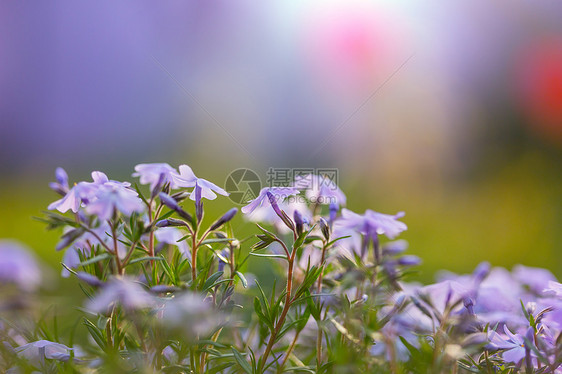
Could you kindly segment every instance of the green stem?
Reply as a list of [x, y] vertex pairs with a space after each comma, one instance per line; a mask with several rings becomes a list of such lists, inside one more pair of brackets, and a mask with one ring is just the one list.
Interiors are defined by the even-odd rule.
[[297, 342], [299, 335], [302, 330], [298, 330], [295, 334], [295, 336], [292, 341], [286, 352], [283, 360], [280, 365], [278, 369], [278, 374], [282, 373], [283, 368], [285, 365], [295, 346]]
[[124, 269], [121, 263], [121, 261], [119, 257], [118, 248], [118, 243], [117, 239], [116, 232], [115, 224], [112, 224], [111, 227], [113, 240], [114, 248], [115, 261], [116, 263], [118, 275], [123, 275], [124, 273]]
[[291, 305], [291, 293], [292, 289], [293, 273], [294, 255], [296, 251], [293, 251], [293, 253], [289, 259], [288, 275], [287, 282], [286, 298], [284, 307], [282, 312], [277, 322], [274, 330], [271, 335], [259, 365], [258, 373], [263, 373], [264, 366], [276, 340], [277, 336], [284, 324], [287, 315]]
[[[318, 326], [317, 339], [317, 370], [320, 368], [322, 360], [322, 344], [323, 334], [322, 330], [320, 326], [320, 321], [317, 321]], [[317, 293], [320, 294], [322, 290], [322, 281], [325, 262], [325, 254], [327, 249], [326, 245], [326, 241], [324, 241], [323, 245], [320, 266], [323, 268], [319, 275], [317, 286]], [[319, 309], [321, 308], [320, 295], [319, 297], [318, 303], [319, 305]]]

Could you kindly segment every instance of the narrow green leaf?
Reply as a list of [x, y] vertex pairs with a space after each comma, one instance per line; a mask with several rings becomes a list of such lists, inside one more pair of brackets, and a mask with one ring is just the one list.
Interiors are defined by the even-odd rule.
[[202, 242], [201, 245], [203, 245], [215, 243], [223, 243], [230, 242], [236, 240], [235, 238], [214, 238], [210, 239], [207, 239]]
[[113, 257], [111, 254], [107, 253], [102, 253], [102, 254], [95, 256], [89, 259], [78, 264], [78, 267], [83, 266], [85, 266], [99, 262]]
[[224, 273], [223, 271], [219, 271], [213, 274], [208, 278], [206, 280], [202, 287], [202, 290], [205, 291], [212, 287], [215, 283]]
[[103, 335], [97, 326], [87, 319], [85, 317], [83, 322], [90, 334], [94, 340], [98, 345], [98, 346], [104, 350], [106, 349], [106, 342], [103, 336]]
[[248, 283], [246, 278], [245, 278], [244, 274], [238, 271], [235, 272], [236, 276], [238, 276], [241, 281], [244, 288], [246, 288], [248, 287]]
[[133, 259], [130, 261], [129, 261], [128, 265], [141, 262], [153, 260], [156, 261], [161, 261], [165, 260], [161, 257], [154, 257], [148, 256], [146, 257], [141, 257]]
[[249, 363], [245, 360], [241, 353], [237, 351], [234, 347], [231, 347], [235, 359], [242, 369], [248, 374], [252, 374], [253, 372], [252, 368]]
[[297, 249], [302, 246], [303, 243], [307, 236], [313, 231], [316, 226], [317, 225], [313, 225], [307, 232], [303, 232], [297, 239], [294, 243], [293, 246], [294, 249]]
[[326, 247], [330, 247], [331, 246], [338, 241], [344, 239], [352, 237], [348, 235], [346, 236], [339, 237], [331, 241], [326, 244]]
[[287, 260], [287, 259], [286, 255], [276, 254], [262, 254], [258, 253], [250, 252], [250, 255], [258, 257], [276, 258], [279, 258]]

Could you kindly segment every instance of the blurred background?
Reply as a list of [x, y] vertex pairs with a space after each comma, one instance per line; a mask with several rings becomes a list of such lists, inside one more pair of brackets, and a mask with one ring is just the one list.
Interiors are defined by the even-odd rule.
[[[483, 260], [510, 268], [515, 263], [546, 267], [562, 278], [562, 29], [560, 1], [532, 2], [522, 0], [435, 2], [333, 0], [235, 1], [121, 1], [74, 2], [69, 0], [46, 3], [2, 2], [0, 10], [0, 237], [18, 239], [32, 247], [45, 262], [58, 270], [62, 254], [54, 251], [59, 233], [46, 232], [42, 223], [31, 220], [58, 197], [47, 188], [57, 166], [65, 167], [72, 181], [89, 179], [90, 170], [103, 170], [113, 179], [129, 179], [135, 164], [146, 162], [188, 163], [201, 176], [222, 185], [230, 171], [242, 167], [254, 169], [265, 181], [267, 168], [315, 167], [338, 168], [340, 185], [348, 197], [348, 208], [361, 212], [368, 208], [385, 213], [405, 212], [411, 252], [424, 258], [418, 280], [429, 281], [439, 268], [466, 273]], [[217, 214], [226, 210], [232, 203], [224, 197], [206, 205]]]

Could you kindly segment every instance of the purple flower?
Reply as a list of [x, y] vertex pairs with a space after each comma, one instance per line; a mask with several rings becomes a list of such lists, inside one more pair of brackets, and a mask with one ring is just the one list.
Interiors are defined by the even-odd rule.
[[49, 211], [55, 209], [63, 213], [69, 210], [75, 213], [78, 211], [83, 201], [87, 201], [92, 198], [95, 194], [97, 187], [95, 183], [85, 182], [80, 182], [70, 189], [63, 198], [51, 203], [48, 207]]
[[57, 167], [55, 171], [56, 182], [60, 184], [61, 186], [66, 188], [67, 190], [69, 186], [68, 183], [68, 176], [66, 172], [63, 168], [59, 167]]
[[40, 366], [44, 359], [51, 359], [66, 362], [70, 357], [70, 352], [72, 349], [62, 344], [45, 340], [41, 340], [33, 342], [15, 348], [15, 352], [21, 357], [22, 357], [35, 366]]
[[115, 304], [119, 304], [128, 312], [152, 307], [155, 303], [154, 299], [140, 284], [129, 278], [112, 278], [101, 291], [101, 292], [88, 302], [87, 309], [96, 313], [107, 313]]
[[362, 255], [362, 239], [360, 234], [355, 230], [348, 227], [342, 226], [340, 221], [336, 220], [331, 234], [331, 238], [344, 238], [339, 240], [335, 244], [335, 248], [337, 253], [348, 258], [353, 259], [354, 254], [361, 257]]
[[376, 356], [384, 356], [387, 360], [391, 360], [394, 358], [401, 362], [404, 362], [408, 360], [410, 356], [410, 352], [399, 337], [401, 337], [415, 347], [419, 346], [418, 338], [417, 337], [409, 326], [401, 323], [398, 318], [394, 318], [380, 329], [380, 335], [381, 339], [377, 341], [370, 349], [370, 354]]
[[261, 189], [259, 195], [246, 206], [242, 207], [241, 211], [245, 214], [250, 214], [254, 212], [257, 208], [263, 207], [267, 207], [270, 203], [270, 198], [268, 197], [268, 193], [272, 195], [278, 203], [283, 200], [290, 196], [298, 195], [299, 191], [296, 187], [266, 187]]
[[548, 285], [550, 281], [556, 281], [556, 278], [554, 276], [549, 270], [541, 268], [522, 266], [524, 265], [515, 265], [512, 271], [513, 277], [517, 280], [523, 285], [529, 288], [533, 292], [537, 294], [541, 294]]
[[0, 284], [14, 284], [24, 291], [31, 291], [37, 288], [41, 282], [40, 269], [33, 255], [25, 248], [15, 241], [4, 240], [0, 240]]
[[62, 199], [57, 200], [49, 205], [47, 209], [51, 210], [56, 209], [62, 213], [70, 210], [75, 213], [77, 213], [82, 203], [87, 204], [96, 199], [96, 195], [101, 187], [129, 187], [130, 183], [111, 180], [102, 172], [94, 171], [91, 174], [93, 182], [80, 182], [71, 188]]
[[402, 240], [398, 240], [386, 243], [382, 246], [382, 251], [383, 255], [395, 256], [400, 254], [407, 250], [408, 246], [408, 242], [404, 240], [400, 239]]
[[[91, 229], [92, 232], [85, 232], [71, 244], [71, 245], [64, 253], [62, 261], [66, 266], [74, 270], [80, 262], [79, 254], [82, 253], [85, 257], [90, 256], [91, 247], [100, 244], [98, 238], [102, 240], [106, 244], [112, 241], [111, 237], [106, 234], [110, 232], [110, 227], [107, 221], [101, 221], [99, 226]], [[60, 274], [64, 277], [69, 277], [70, 273], [64, 266]], [[63, 231], [65, 234], [74, 229], [69, 227], [65, 227]], [[62, 247], [65, 239], [63, 239], [56, 247]]]
[[160, 182], [161, 184], [170, 183], [171, 184], [171, 188], [175, 188], [174, 176], [178, 175], [177, 171], [173, 167], [166, 163], [147, 163], [143, 164], [139, 164], [135, 166], [135, 173], [132, 174], [133, 177], [140, 177], [140, 184], [149, 184], [152, 191]]
[[177, 296], [166, 301], [162, 310], [162, 317], [161, 321], [164, 326], [172, 329], [181, 331], [184, 338], [194, 338], [199, 335], [204, 335], [212, 331], [220, 322], [219, 316], [213, 313], [210, 303], [206, 302], [200, 295], [189, 292]]
[[430, 299], [434, 307], [441, 313], [445, 310], [447, 306], [457, 303], [461, 300], [468, 298], [474, 299], [474, 290], [468, 285], [459, 283], [459, 282], [451, 280], [448, 280], [423, 287], [420, 291], [423, 294], [427, 295]]
[[[492, 347], [498, 349], [506, 349], [502, 354], [502, 358], [506, 361], [518, 364], [526, 356], [526, 352], [530, 350], [525, 346], [526, 344], [523, 335], [519, 334], [513, 334], [504, 323], [503, 329], [506, 337], [502, 336], [494, 331], [490, 331], [490, 342]], [[531, 327], [529, 332], [527, 330], [527, 339], [531, 341], [533, 331]]]
[[393, 239], [399, 234], [407, 229], [406, 225], [397, 219], [404, 217], [405, 213], [400, 212], [395, 215], [389, 215], [375, 212], [371, 210], [367, 210], [363, 216], [346, 209], [342, 209], [342, 215], [341, 224], [354, 229], [365, 235], [371, 235], [374, 231], [377, 234], [385, 234], [389, 239]]
[[101, 220], [108, 220], [112, 218], [116, 211], [118, 211], [127, 216], [129, 216], [134, 212], [140, 213], [140, 212], [144, 211], [145, 206], [137, 193], [121, 184], [109, 182], [99, 187], [99, 188], [95, 196], [95, 200], [86, 206], [86, 213], [90, 215], [95, 215]]
[[548, 287], [543, 290], [543, 292], [549, 295], [554, 295], [558, 297], [562, 297], [562, 284], [554, 281], [549, 281], [548, 283]]
[[184, 240], [177, 242], [185, 236], [179, 229], [172, 227], [161, 227], [154, 231], [154, 235], [159, 242], [177, 246], [181, 253], [189, 259], [191, 258], [191, 253], [186, 241]]
[[[187, 165], [179, 165], [179, 175], [172, 175], [174, 181], [178, 187], [193, 187], [200, 190], [201, 197], [206, 199], [213, 200], [217, 197], [216, 193], [224, 196], [228, 196], [230, 194], [228, 192], [216, 185], [211, 182], [201, 178], [196, 177], [191, 168]], [[196, 190], [190, 196], [190, 200], [196, 201]]]
[[304, 176], [298, 176], [294, 183], [295, 187], [302, 190], [306, 190], [306, 197], [314, 203], [325, 204], [334, 204], [337, 206], [346, 205], [346, 196], [333, 181], [325, 176], [314, 174], [309, 174]]

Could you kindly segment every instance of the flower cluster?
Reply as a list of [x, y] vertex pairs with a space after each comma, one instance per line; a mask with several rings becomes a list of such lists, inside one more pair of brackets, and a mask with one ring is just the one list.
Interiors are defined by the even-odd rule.
[[196, 176], [188, 165], [138, 164], [133, 174], [139, 184], [110, 180], [103, 172], [93, 171], [91, 180], [69, 184], [67, 173], [61, 167], [55, 171], [56, 181], [49, 186], [62, 197], [49, 205], [45, 219], [48, 228], [61, 230], [61, 239], [55, 250], [66, 250], [62, 258], [62, 276], [77, 281], [86, 297], [76, 309], [80, 323], [60, 329], [56, 314], [48, 321], [42, 308], [51, 299], [43, 294], [40, 266], [28, 250], [12, 241], [0, 241], [0, 286], [2, 290], [0, 330], [0, 369], [4, 372], [100, 372], [233, 373], [314, 372], [515, 373], [562, 373], [562, 286], [548, 270], [517, 266], [510, 272], [483, 262], [469, 275], [440, 272], [436, 283], [424, 286], [410, 281], [419, 257], [407, 253], [408, 242], [396, 239], [405, 230], [404, 213], [384, 214], [368, 209], [362, 214], [346, 209], [347, 197], [337, 185], [316, 174], [297, 178], [289, 187], [266, 187], [241, 210], [246, 221], [256, 222], [257, 234], [239, 240], [235, 231], [238, 209], [234, 207], [215, 219], [206, 220], [204, 202], [228, 194], [223, 188]]

